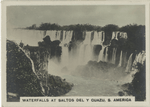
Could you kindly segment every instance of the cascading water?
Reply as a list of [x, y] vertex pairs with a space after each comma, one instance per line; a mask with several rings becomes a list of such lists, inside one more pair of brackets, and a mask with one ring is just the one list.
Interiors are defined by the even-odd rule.
[[62, 52], [61, 59], [61, 63], [63, 67], [66, 66], [68, 66], [69, 62], [69, 54], [68, 50], [69, 52], [68, 47], [66, 44], [66, 46], [62, 46]]
[[94, 36], [92, 41], [92, 45], [97, 45], [98, 44], [102, 45], [102, 43], [103, 43], [105, 39], [104, 32], [103, 31], [99, 32], [94, 31]]
[[[45, 32], [46, 31], [34, 30], [16, 29], [10, 30], [12, 31], [7, 33], [12, 33], [7, 35], [12, 35], [10, 38], [11, 41], [14, 37], [18, 44], [22, 40], [23, 43], [28, 44], [33, 46], [37, 46], [39, 41], [42, 41], [43, 37], [49, 35], [51, 39], [51, 41], [58, 40], [62, 41], [61, 42], [62, 51], [61, 60], [61, 65], [64, 66], [69, 66], [69, 63], [72, 62], [73, 59], [75, 64], [77, 59], [78, 65], [82, 65], [87, 63], [88, 61], [93, 60], [93, 46], [96, 45], [101, 45], [102, 47], [102, 48], [99, 53], [97, 61], [104, 61], [108, 62], [108, 47], [103, 45], [103, 43], [105, 40], [105, 32], [101, 31], [101, 32], [94, 31], [93, 34], [93, 39], [91, 42], [91, 36], [92, 32], [86, 31], [85, 34], [85, 38], [83, 42], [83, 43], [80, 44], [76, 50], [69, 52], [68, 48], [69, 44], [69, 43], [72, 39], [73, 31], [64, 31], [48, 30]], [[127, 33], [123, 32], [113, 32], [112, 35], [112, 39], [114, 39], [118, 40], [118, 35], [119, 33], [119, 37], [125, 38], [126, 40], [127, 36]], [[126, 54], [123, 54], [121, 50], [120, 57], [119, 66], [121, 66], [125, 67], [127, 63], [126, 58]], [[112, 55], [111, 63], [115, 64], [116, 58], [116, 54], [117, 48], [115, 49], [114, 47]], [[144, 62], [143, 56], [139, 54], [137, 60], [139, 62]], [[71, 54], [71, 52], [73, 53], [76, 51], [78, 51], [78, 55]], [[29, 35], [31, 39], [29, 41], [28, 37]], [[104, 54], [104, 50], [106, 49], [105, 56]], [[72, 57], [69, 57], [70, 56]]]
[[119, 37], [122, 38], [127, 39], [127, 33], [123, 32], [120, 32], [120, 33]]
[[[64, 77], [60, 74], [62, 73], [64, 75], [62, 71], [70, 71], [65, 74], [68, 75], [64, 78], [68, 81], [70, 77], [71, 79], [69, 80], [72, 80], [74, 84], [74, 87], [72, 92], [76, 92], [75, 95], [82, 95], [82, 93], [84, 93], [83, 95], [94, 95], [106, 95], [109, 91], [109, 95], [114, 95], [118, 95], [117, 91], [121, 91], [115, 87], [118, 85], [118, 80], [116, 83], [110, 79], [114, 78], [115, 79], [121, 76], [126, 76], [127, 73], [125, 75], [124, 68], [122, 68], [126, 66], [126, 72], [130, 71], [132, 66], [132, 60], [133, 52], [130, 56], [127, 63], [126, 55], [127, 57], [127, 53], [123, 53], [123, 51], [120, 52], [120, 58], [118, 68], [112, 64], [116, 64], [117, 54], [117, 48], [113, 48], [112, 56], [111, 54], [108, 58], [108, 52], [110, 53], [112, 51], [108, 50], [112, 48], [107, 45], [102, 45], [105, 40], [105, 36], [103, 31], [99, 32], [95, 31], [94, 32], [92, 36], [92, 32], [85, 32], [85, 38], [82, 43], [80, 42], [71, 43], [75, 41], [69, 42], [72, 40], [73, 32], [71, 31], [55, 31], [57, 30], [49, 31], [51, 30], [46, 31], [46, 35], [44, 31], [34, 31], [30, 30], [32, 31], [18, 31], [19, 33], [15, 35], [33, 35], [35, 36], [30, 38], [34, 40], [33, 41], [38, 38], [38, 39], [42, 40], [45, 34], [45, 36], [50, 35], [51, 41], [58, 40], [61, 42], [60, 47], [61, 45], [62, 52], [60, 60], [56, 60], [58, 59], [54, 57], [48, 60], [48, 72], [53, 75], [58, 75]], [[83, 71], [85, 70], [87, 75], [90, 75], [88, 79], [88, 80], [83, 78], [72, 75], [68, 76], [69, 72], [71, 75], [72, 71], [76, 71], [78, 73], [78, 69], [75, 68], [81, 68]], [[145, 53], [139, 53], [135, 59], [136, 62], [144, 63], [145, 57]], [[126, 33], [115, 32], [112, 36], [112, 39], [114, 39], [118, 40], [118, 35], [119, 33], [119, 37], [127, 38], [127, 37]], [[89, 78], [93, 76], [91, 75], [97, 75], [98, 79], [102, 79], [99, 81], [95, 80], [97, 79]], [[97, 55], [97, 57], [95, 57], [99, 63], [92, 61], [94, 55], [96, 56]], [[24, 36], [19, 37], [22, 38], [19, 40], [24, 40], [27, 38]], [[98, 54], [92, 54], [94, 53], [94, 49], [98, 49], [97, 53]], [[113, 58], [109, 60], [111, 64], [108, 66], [106, 65], [109, 65], [108, 59], [109, 58]], [[105, 89], [109, 89], [111, 86], [110, 91], [105, 90]], [[85, 89], [88, 89], [88, 92], [86, 93]], [[85, 65], [83, 66], [77, 66], [79, 65]], [[114, 90], [117, 92], [114, 94]], [[111, 93], [112, 91], [111, 90], [113, 89], [113, 93]], [[79, 72], [81, 74], [84, 72]], [[74, 47], [74, 44], [75, 44], [76, 47]], [[99, 62], [100, 61], [104, 61], [103, 62]], [[95, 92], [94, 94], [91, 92]], [[90, 63], [87, 62], [91, 61]], [[108, 63], [103, 63], [106, 62]], [[107, 71], [109, 72], [104, 72]], [[100, 92], [102, 93], [97, 93]]]
[[61, 31], [57, 31], [56, 34], [56, 35], [55, 38], [56, 36], [55, 40], [60, 40]]
[[64, 30], [62, 36], [62, 42], [61, 40], [62, 44], [67, 43], [65, 40], [66, 40], [66, 32]]
[[[92, 43], [92, 49], [94, 45], [101, 45], [102, 47], [102, 48], [99, 53], [97, 61], [99, 62], [100, 61], [106, 61], [108, 56], [108, 54], [106, 54], [106, 58], [102, 58], [104, 57], [104, 50], [106, 46], [103, 46], [103, 42], [105, 41], [105, 35], [103, 31], [99, 32], [94, 32], [94, 37]], [[107, 50], [108, 52], [108, 49]], [[107, 53], [107, 52], [106, 51], [106, 53]], [[92, 60], [92, 59], [91, 58], [91, 60]]]
[[112, 32], [112, 36], [111, 40], [115, 39], [118, 40], [118, 33], [121, 33], [118, 31], [116, 32]]
[[83, 44], [91, 44], [91, 32], [84, 32], [86, 33], [85, 38], [83, 42]]
[[116, 56], [117, 48], [113, 48], [112, 59], [112, 64], [115, 64], [116, 62]]
[[144, 64], [144, 62], [146, 59], [146, 54], [143, 50], [142, 57], [142, 62], [140, 63]]
[[115, 38], [116, 32], [112, 32], [112, 36], [111, 40], [113, 40]]
[[[85, 40], [83, 41], [83, 44], [81, 45], [80, 51], [81, 51], [80, 53], [82, 52], [83, 53], [82, 51], [84, 50], [83, 58], [82, 59], [83, 59], [83, 64], [86, 64], [88, 61], [92, 59], [92, 54], [93, 54], [93, 51], [92, 51], [92, 44], [91, 44], [91, 34], [92, 32], [85, 32], [86, 34], [85, 34]], [[98, 36], [95, 34], [95, 36]], [[95, 39], [93, 39], [95, 41]], [[82, 45], [84, 45], [82, 46]], [[85, 48], [85, 49], [84, 49]], [[81, 56], [81, 55], [80, 56]]]
[[107, 62], [108, 62], [108, 47], [106, 47], [105, 56], [105, 57], [104, 61]]
[[125, 52], [123, 56], [123, 67], [126, 67], [127, 61], [127, 52]]
[[92, 45], [97, 44], [99, 43], [97, 42], [101, 42], [97, 40], [99, 39], [97, 32], [96, 31], [92, 32], [94, 33], [93, 39], [91, 44], [94, 44]]
[[[94, 45], [101, 45], [103, 46], [102, 47], [102, 49], [99, 53], [99, 59], [98, 57], [97, 61], [101, 60], [102, 62], [102, 60], [107, 62], [108, 58], [108, 52], [107, 54], [108, 48], [108, 47], [102, 45], [102, 43], [103, 45], [104, 39], [105, 41], [105, 36], [103, 31], [99, 32], [94, 32], [93, 40], [91, 42], [91, 38], [92, 32], [84, 32], [85, 37], [84, 41], [77, 46], [77, 48], [71, 48], [71, 51], [68, 51], [68, 47], [63, 47], [66, 46], [62, 44], [67, 44], [71, 41], [72, 35], [73, 34], [72, 31], [68, 31], [64, 32], [63, 30], [63, 37], [61, 42], [62, 52], [61, 59], [62, 59], [61, 63], [68, 62], [66, 63], [66, 67], [67, 65], [69, 66], [73, 65], [72, 68], [74, 68], [78, 66], [79, 65], [84, 65], [88, 63], [88, 61], [93, 60], [94, 55], [93, 50]], [[105, 47], [106, 47], [106, 54], [104, 59], [103, 56], [103, 55]], [[64, 64], [60, 64], [64, 66], [65, 66]], [[63, 52], [64, 51], [66, 52]], [[70, 58], [67, 58], [68, 57]]]
[[84, 46], [82, 42], [79, 48], [79, 52], [78, 61], [79, 65], [84, 65], [84, 60], [85, 48], [85, 44]]
[[142, 53], [140, 52], [137, 57], [137, 62], [142, 63]]
[[[68, 49], [68, 44], [71, 40], [72, 39], [73, 31], [65, 31], [47, 30], [45, 35], [45, 31], [33, 30], [15, 29], [14, 29], [10, 32], [7, 33], [11, 33], [12, 36], [10, 37], [18, 38], [14, 40], [18, 41], [18, 44], [22, 39], [22, 42], [26, 44], [32, 45], [34, 46], [35, 44], [38, 45], [37, 43], [40, 41], [41, 41], [44, 36], [49, 35], [51, 39], [51, 41], [58, 40], [62, 41], [61, 42], [62, 51], [61, 60], [61, 65], [64, 66], [68, 66], [70, 62], [73, 62], [70, 60], [77, 60], [78, 63], [79, 61], [78, 65], [85, 64], [89, 61], [92, 60], [93, 56], [93, 46], [96, 45], [101, 45], [102, 47], [102, 48], [99, 53], [97, 62], [98, 61], [108, 61], [108, 47], [103, 45], [103, 43], [105, 40], [105, 36], [103, 31], [99, 32], [95, 31], [93, 33], [93, 39], [91, 42], [91, 36], [92, 32], [85, 32], [85, 38], [83, 42], [79, 45], [77, 50], [75, 51], [78, 51], [78, 55], [72, 55], [70, 59], [69, 55], [71, 55]], [[123, 32], [114, 32], [112, 34], [112, 39], [114, 39], [118, 40], [118, 33], [120, 33], [119, 36], [120, 37], [127, 38], [127, 33]], [[123, 55], [122, 50], [120, 54], [120, 59], [118, 67], [119, 66], [126, 66], [126, 55]], [[112, 56], [111, 63], [115, 64], [116, 58], [116, 53], [117, 49], [114, 48], [113, 51]], [[137, 60], [139, 62], [143, 62], [144, 59], [141, 58], [143, 58], [141, 54], [139, 54]], [[29, 35], [31, 39], [29, 41], [28, 37]], [[105, 56], [104, 54], [104, 50], [106, 49]], [[18, 36], [18, 37], [15, 36], [19, 35]], [[62, 31], [62, 35], [61, 33]], [[34, 43], [35, 41], [36, 43]]]
[[71, 31], [66, 31], [65, 39], [66, 43], [69, 43], [71, 41], [73, 32]]
[[46, 35], [49, 35], [51, 39], [51, 41], [57, 40], [56, 37], [56, 30], [47, 30], [46, 33]]
[[118, 66], [121, 67], [122, 65], [122, 52], [121, 50], [120, 57], [120, 58]]
[[93, 53], [92, 49], [92, 45], [91, 44], [87, 44], [85, 47], [84, 62], [84, 64], [85, 64], [92, 59], [92, 51]]
[[144, 64], [144, 62], [146, 59], [146, 54], [143, 50], [143, 52], [140, 52], [140, 53], [136, 55], [135, 60], [133, 62], [133, 66], [134, 66], [138, 63]]
[[98, 63], [100, 61], [103, 61], [104, 57], [104, 52], [105, 46], [102, 45], [102, 49], [100, 51], [98, 59]]
[[129, 58], [127, 64], [126, 68], [126, 72], [129, 72], [131, 70], [132, 62], [132, 57], [133, 53], [132, 53]]

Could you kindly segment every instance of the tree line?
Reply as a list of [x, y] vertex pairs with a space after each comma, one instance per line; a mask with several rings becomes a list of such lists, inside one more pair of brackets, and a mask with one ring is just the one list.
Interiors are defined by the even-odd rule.
[[88, 24], [83, 24], [69, 25], [61, 26], [55, 23], [51, 24], [52, 23], [41, 23], [40, 26], [36, 26], [36, 24], [34, 24], [31, 26], [25, 28], [27, 29], [42, 30], [67, 30], [82, 31], [93, 31], [91, 30], [101, 31], [101, 26], [97, 26]]

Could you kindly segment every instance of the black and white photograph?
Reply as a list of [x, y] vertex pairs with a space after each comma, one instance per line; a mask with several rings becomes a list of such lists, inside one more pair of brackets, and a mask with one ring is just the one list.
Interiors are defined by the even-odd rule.
[[[90, 102], [102, 102], [131, 102], [130, 96], [134, 98], [134, 102], [147, 102], [146, 79], [146, 28], [146, 6], [143, 4], [127, 5], [129, 4], [115, 5], [106, 4], [108, 5], [97, 4], [93, 5], [71, 5], [10, 5], [6, 6], [6, 72], [6, 97], [6, 102], [48, 102], [48, 99], [37, 99], [40, 98], [57, 98], [58, 102], [89, 102], [81, 97], [91, 97]], [[100, 97], [117, 97], [107, 101]], [[77, 96], [80, 99], [76, 99]], [[33, 99], [28, 99], [34, 97]]]

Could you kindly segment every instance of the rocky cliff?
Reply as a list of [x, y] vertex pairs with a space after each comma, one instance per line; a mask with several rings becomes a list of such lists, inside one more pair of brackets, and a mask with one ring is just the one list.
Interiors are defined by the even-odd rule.
[[36, 73], [34, 67], [33, 62], [24, 52], [18, 45], [11, 41], [7, 40], [7, 73], [6, 71], [7, 77], [7, 93], [9, 92], [18, 94], [18, 96], [42, 96], [44, 95], [43, 89], [42, 91], [43, 87], [41, 85], [39, 78]]
[[[47, 48], [43, 48], [45, 49], [41, 48], [43, 47], [39, 48], [44, 50], [41, 50], [40, 52], [38, 47], [32, 47], [28, 46], [28, 53], [26, 50], [26, 52], [20, 47], [15, 43], [11, 41], [7, 40], [7, 84], [7, 101], [19, 101], [19, 97], [24, 96], [58, 96], [63, 95], [71, 90], [73, 84], [71, 84], [65, 81], [66, 80], [59, 77], [60, 76], [55, 76], [48, 74], [47, 64], [48, 58], [48, 57], [44, 56], [45, 52], [44, 54], [45, 50], [46, 52], [48, 51]], [[44, 57], [40, 57], [38, 53], [43, 52], [43, 55], [42, 53], [40, 54]]]
[[127, 95], [131, 95], [135, 96], [135, 100], [138, 101], [145, 101], [146, 99], [146, 63], [145, 65], [146, 59], [146, 55], [144, 51], [139, 53], [136, 56], [134, 61], [133, 62], [130, 73], [132, 77], [131, 76], [132, 80], [131, 83], [129, 83], [122, 85], [123, 88], [125, 93], [127, 93]]

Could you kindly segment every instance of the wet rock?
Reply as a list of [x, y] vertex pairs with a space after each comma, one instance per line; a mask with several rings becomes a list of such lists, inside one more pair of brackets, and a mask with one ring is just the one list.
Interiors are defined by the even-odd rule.
[[71, 84], [66, 81], [65, 80], [65, 79], [60, 78], [62, 77], [51, 75], [49, 73], [48, 79], [48, 83], [47, 84], [49, 88], [49, 91], [48, 96], [58, 96], [63, 95], [70, 91], [72, 89], [73, 85], [74, 84]]
[[125, 95], [124, 92], [120, 91], [118, 93], [119, 96], [124, 96]]

